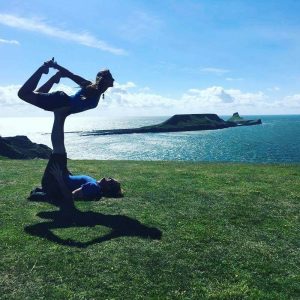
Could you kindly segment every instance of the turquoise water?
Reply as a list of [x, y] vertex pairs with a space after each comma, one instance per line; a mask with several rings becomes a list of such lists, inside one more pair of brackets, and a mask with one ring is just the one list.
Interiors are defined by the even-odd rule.
[[[287, 163], [300, 162], [300, 115], [291, 115], [287, 116], [246, 116], [247, 119], [261, 118], [264, 124], [256, 126], [230, 128], [219, 130], [172, 133], [158, 133], [100, 136], [82, 136], [78, 133], [66, 133], [65, 142], [69, 157], [75, 159], [152, 160], [211, 161], [251, 162], [264, 163]], [[66, 126], [66, 132], [73, 131], [136, 127], [159, 123], [169, 117], [124, 118], [116, 119], [94, 118], [73, 118], [68, 119]], [[51, 146], [49, 133], [51, 129], [52, 118], [45, 118], [23, 119], [24, 126], [11, 126], [17, 122], [10, 118], [0, 120], [0, 135], [5, 136], [10, 136], [18, 134], [27, 134], [35, 143], [43, 143]]]

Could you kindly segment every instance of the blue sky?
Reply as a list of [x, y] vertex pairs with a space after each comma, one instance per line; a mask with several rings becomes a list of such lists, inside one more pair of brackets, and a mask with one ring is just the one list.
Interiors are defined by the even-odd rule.
[[[116, 86], [107, 93], [107, 97], [95, 111], [85, 112], [84, 115], [170, 115], [176, 113], [216, 113], [220, 115], [229, 114], [238, 111], [242, 114], [300, 114], [300, 16], [300, 1], [210, 0], [201, 1], [181, 0], [147, 1], [115, 0], [103, 1], [97, 0], [75, 1], [63, 0], [59, 1], [37, 0], [26, 1], [16, 0], [6, 1], [0, 0], [0, 51], [2, 58], [0, 62], [0, 99], [1, 109], [0, 116], [45, 115], [49, 114], [22, 102], [16, 97], [16, 92], [20, 86], [42, 62], [54, 56], [59, 63], [74, 72], [92, 81], [100, 68], [109, 68], [116, 80]], [[76, 90], [76, 85], [65, 79], [58, 88], [71, 93]]]

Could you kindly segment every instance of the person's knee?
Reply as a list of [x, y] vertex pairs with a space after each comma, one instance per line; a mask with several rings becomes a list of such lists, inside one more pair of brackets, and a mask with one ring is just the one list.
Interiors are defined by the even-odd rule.
[[24, 98], [26, 97], [26, 93], [25, 92], [21, 87], [18, 92], [18, 97], [23, 100], [24, 100]]
[[18, 92], [18, 97], [24, 101], [29, 103], [35, 105], [37, 104], [36, 95], [34, 92], [22, 90], [22, 87]]

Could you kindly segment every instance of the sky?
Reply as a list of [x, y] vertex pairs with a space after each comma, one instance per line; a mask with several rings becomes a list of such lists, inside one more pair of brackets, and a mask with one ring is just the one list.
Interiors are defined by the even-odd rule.
[[[97, 108], [83, 113], [82, 116], [129, 116], [168, 115], [187, 113], [216, 113], [220, 115], [230, 115], [237, 111], [242, 115], [300, 114], [300, 1], [296, 0], [223, 0], [92, 0], [80, 1], [62, 0], [58, 1], [38, 0], [0, 0], [0, 53], [2, 58], [0, 62], [0, 117], [25, 116], [49, 116], [49, 113], [24, 102], [17, 97], [17, 90], [43, 62], [54, 57], [57, 62], [74, 73], [93, 81], [96, 73], [103, 68], [109, 68], [116, 80], [114, 88], [109, 89]], [[75, 83], [64, 78], [53, 90], [63, 90], [70, 94], [76, 92], [78, 88]], [[48, 79], [46, 75], [42, 78], [41, 83]]]

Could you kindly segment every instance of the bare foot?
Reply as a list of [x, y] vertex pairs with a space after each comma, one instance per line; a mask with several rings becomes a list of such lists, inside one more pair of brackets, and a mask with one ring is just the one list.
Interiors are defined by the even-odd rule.
[[57, 64], [55, 60], [54, 61], [54, 56], [51, 60], [44, 62], [44, 66], [49, 68], [55, 68], [55, 69], [57, 68]]

